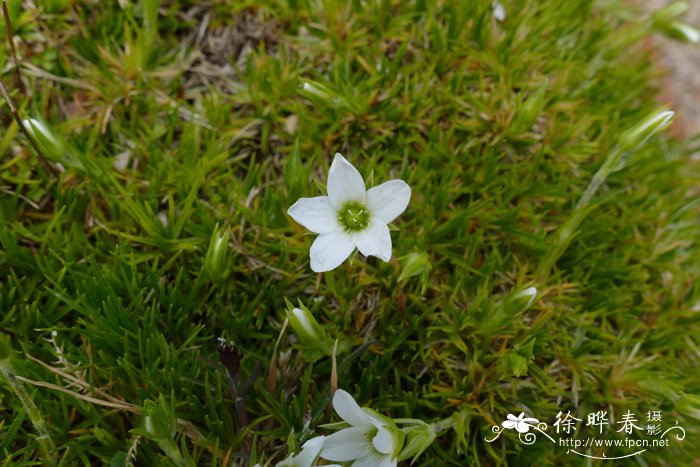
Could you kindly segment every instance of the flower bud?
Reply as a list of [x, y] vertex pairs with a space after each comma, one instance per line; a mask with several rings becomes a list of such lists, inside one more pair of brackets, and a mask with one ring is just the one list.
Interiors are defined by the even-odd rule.
[[651, 113], [629, 130], [623, 133], [620, 139], [620, 145], [622, 149], [631, 149], [642, 144], [655, 135], [662, 132], [670, 126], [674, 115], [673, 111], [666, 109], [660, 109]]
[[545, 94], [547, 87], [546, 81], [530, 96], [519, 106], [507, 130], [508, 135], [518, 135], [530, 130], [536, 121], [543, 109], [546, 102], [545, 98]]
[[506, 361], [507, 370], [510, 375], [518, 377], [525, 376], [528, 372], [528, 364], [533, 361], [534, 357], [533, 351], [536, 338], [532, 338], [526, 345], [516, 345], [508, 354]]
[[31, 118], [21, 120], [24, 127], [37, 144], [44, 154], [52, 160], [60, 160], [66, 152], [66, 145], [50, 127], [43, 120]]
[[515, 293], [506, 298], [504, 305], [505, 310], [507, 315], [517, 315], [527, 310], [534, 302], [537, 296], [537, 289], [534, 287], [529, 287], [521, 291]]
[[158, 401], [146, 400], [143, 406], [143, 427], [131, 430], [157, 443], [160, 448], [167, 456], [178, 464], [183, 461], [182, 455], [174, 439], [176, 432], [177, 424], [177, 420], [174, 408], [166, 400], [161, 393]]
[[403, 428], [402, 430], [406, 435], [406, 442], [398, 457], [399, 462], [412, 457], [414, 460], [424, 452], [432, 443], [436, 438], [437, 435], [435, 429], [432, 425], [423, 423]]
[[302, 82], [301, 88], [301, 92], [308, 97], [318, 99], [324, 101], [330, 100], [333, 96], [329, 89], [319, 83], [307, 80]]
[[176, 423], [174, 415], [165, 401], [162, 397], [157, 402], [146, 400], [143, 407], [144, 421], [144, 431], [153, 439], [170, 439], [174, 436]]
[[687, 43], [696, 43], [700, 42], [700, 31], [687, 24], [679, 22], [672, 22], [664, 31], [668, 36], [674, 39]]
[[401, 273], [399, 278], [399, 282], [403, 282], [409, 278], [420, 275], [426, 275], [431, 268], [430, 259], [429, 255], [425, 252], [413, 252], [398, 259], [402, 264]]
[[299, 339], [300, 343], [299, 347], [304, 358], [310, 361], [314, 361], [324, 356], [332, 356], [335, 348], [336, 355], [340, 355], [349, 349], [349, 341], [341, 336], [337, 342], [327, 335], [324, 329], [316, 320], [308, 309], [301, 304], [300, 307], [294, 307], [285, 297], [285, 301], [287, 305], [286, 316], [290, 326]]
[[322, 327], [318, 323], [310, 312], [304, 308], [294, 308], [287, 311], [287, 318], [292, 328], [303, 344], [309, 348], [319, 350], [328, 355], [332, 353], [327, 351], [333, 349], [327, 347], [330, 341]]
[[205, 260], [205, 269], [209, 277], [215, 284], [220, 285], [229, 276], [229, 257], [228, 253], [229, 247], [228, 241], [229, 237], [229, 233], [227, 229], [219, 230], [217, 225], [212, 235]]

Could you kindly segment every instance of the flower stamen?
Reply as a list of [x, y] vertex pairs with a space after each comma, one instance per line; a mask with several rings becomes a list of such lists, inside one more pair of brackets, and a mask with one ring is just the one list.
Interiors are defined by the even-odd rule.
[[338, 220], [347, 232], [357, 232], [363, 230], [369, 225], [370, 217], [370, 213], [366, 206], [358, 202], [351, 201], [345, 204], [338, 212]]

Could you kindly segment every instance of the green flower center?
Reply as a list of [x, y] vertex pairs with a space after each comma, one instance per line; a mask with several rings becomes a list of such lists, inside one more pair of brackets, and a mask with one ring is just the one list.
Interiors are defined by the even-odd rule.
[[339, 210], [338, 217], [339, 223], [349, 232], [356, 232], [365, 229], [369, 224], [370, 218], [370, 214], [366, 207], [362, 204], [357, 202], [352, 201], [347, 203]]

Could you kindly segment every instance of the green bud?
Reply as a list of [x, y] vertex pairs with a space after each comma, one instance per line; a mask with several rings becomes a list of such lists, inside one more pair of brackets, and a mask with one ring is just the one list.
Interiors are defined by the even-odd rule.
[[358, 101], [349, 100], [332, 89], [318, 82], [309, 80], [302, 80], [299, 90], [299, 93], [313, 102], [317, 105], [323, 106], [327, 106], [331, 105], [335, 107], [347, 109], [354, 112], [358, 112], [362, 111], [366, 108]]
[[333, 99], [333, 95], [331, 91], [326, 87], [320, 83], [308, 80], [304, 80], [301, 85], [301, 93], [310, 98], [315, 100], [328, 101]]
[[53, 160], [59, 161], [64, 156], [66, 149], [66, 144], [53, 130], [47, 123], [39, 119], [30, 118], [22, 120], [24, 126], [27, 131], [34, 140], [45, 155]]
[[176, 433], [177, 423], [176, 413], [172, 405], [168, 403], [161, 393], [158, 401], [146, 400], [143, 406], [143, 425], [141, 428], [133, 429], [132, 432], [139, 434], [155, 442], [166, 455], [177, 464], [183, 464], [183, 457], [174, 438]]
[[0, 366], [6, 366], [9, 364], [9, 360], [13, 352], [10, 337], [3, 333], [0, 333]]
[[144, 419], [144, 429], [151, 439], [156, 440], [168, 440], [173, 438], [175, 434], [176, 422], [176, 418], [174, 412], [170, 406], [161, 395], [158, 402], [147, 400], [144, 403], [143, 411]]
[[510, 353], [507, 358], [507, 365], [509, 373], [516, 377], [520, 377], [527, 374], [528, 366], [528, 359], [516, 353]]
[[650, 138], [664, 131], [671, 125], [674, 115], [673, 111], [663, 108], [655, 111], [648, 115], [633, 127], [621, 135], [620, 140], [620, 145], [623, 150], [629, 150], [644, 143]]
[[209, 277], [215, 284], [219, 285], [224, 282], [230, 273], [229, 264], [229, 254], [228, 256], [229, 246], [228, 241], [229, 237], [229, 233], [227, 229], [219, 230], [217, 225], [212, 235], [205, 260], [205, 270]]
[[529, 97], [520, 104], [507, 130], [508, 135], [519, 135], [530, 130], [536, 121], [543, 109], [546, 102], [545, 98], [545, 94], [547, 87], [546, 81]]
[[673, 39], [688, 43], [696, 43], [700, 41], [700, 32], [691, 26], [683, 23], [678, 20], [690, 7], [686, 2], [676, 2], [655, 12], [651, 16], [651, 23], [653, 28], [663, 33]]
[[535, 339], [534, 338], [524, 345], [516, 345], [514, 349], [509, 352], [507, 359], [507, 364], [509, 372], [514, 376], [519, 377], [527, 374], [529, 361], [530, 362], [534, 360], [533, 350], [534, 350]]
[[427, 274], [431, 268], [430, 259], [429, 255], [425, 252], [413, 252], [398, 259], [400, 260], [401, 266], [401, 273], [399, 278], [399, 282], [403, 282], [409, 278], [420, 275], [427, 275]]
[[304, 307], [300, 308], [287, 309], [286, 315], [290, 325], [307, 351], [307, 356], [314, 360], [320, 355], [332, 356], [333, 346], [333, 342], [326, 334], [324, 330], [309, 311]]
[[44, 156], [63, 165], [63, 166], [84, 171], [86, 169], [77, 151], [63, 140], [47, 123], [40, 119], [29, 118], [22, 120], [23, 125]]
[[664, 29], [664, 32], [671, 38], [687, 43], [696, 43], [700, 42], [700, 31], [687, 24], [679, 22], [672, 22], [668, 27]]
[[537, 289], [534, 287], [529, 287], [525, 289], [514, 293], [507, 297], [504, 302], [504, 310], [506, 314], [512, 316], [521, 314], [531, 307], [537, 296]]
[[397, 459], [401, 461], [411, 458], [414, 460], [422, 454], [432, 443], [436, 438], [437, 435], [434, 426], [425, 423], [403, 428], [402, 430], [406, 435], [406, 442]]

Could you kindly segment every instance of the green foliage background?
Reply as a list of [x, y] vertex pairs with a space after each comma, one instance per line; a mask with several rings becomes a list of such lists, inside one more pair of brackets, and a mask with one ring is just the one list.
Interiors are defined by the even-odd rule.
[[[419, 465], [576, 464], [584, 461], [543, 440], [525, 447], [509, 432], [492, 445], [483, 441], [508, 413], [525, 413], [551, 423], [560, 409], [578, 416], [605, 409], [616, 422], [625, 411], [663, 410], [665, 427], [677, 422], [687, 430], [686, 440], [645, 452], [640, 463], [683, 466], [700, 455], [699, 315], [698, 168], [694, 143], [657, 137], [629, 155], [625, 165], [607, 179], [584, 214], [574, 208], [591, 179], [623, 133], [658, 105], [647, 41], [653, 26], [621, 3], [563, 0], [505, 1], [506, 21], [494, 21], [490, 1], [292, 0], [245, 2], [52, 0], [44, 2], [9, 2], [24, 86], [15, 82], [8, 46], [0, 54], [5, 82], [24, 117], [44, 118], [66, 144], [48, 157], [65, 169], [56, 175], [42, 166], [5, 105], [0, 143], [0, 329], [12, 339], [12, 371], [34, 382], [25, 384], [56, 446], [46, 455], [25, 409], [5, 379], [0, 385], [0, 464], [33, 465], [55, 461], [64, 465], [168, 465], [171, 446], [199, 466], [276, 462], [330, 421], [330, 358], [307, 362], [289, 330], [281, 335], [286, 299], [306, 304], [329, 334], [350, 346], [338, 357], [337, 382], [360, 402], [386, 415], [435, 421], [455, 415], [455, 429], [444, 434], [418, 461]], [[395, 223], [393, 258], [389, 263], [358, 256], [330, 273], [314, 274], [307, 265], [311, 238], [285, 214], [299, 196], [320, 196], [333, 153], [342, 152], [374, 184], [402, 177], [414, 190], [409, 208]], [[246, 396], [248, 424], [239, 426], [227, 376], [215, 349], [218, 336], [234, 342], [242, 356], [239, 381], [255, 381]], [[215, 281], [202, 270], [207, 248], [217, 224], [230, 230], [228, 276]], [[586, 215], [553, 267], [541, 267], [554, 252], [557, 229], [574, 215]], [[171, 444], [147, 438], [143, 430], [142, 408], [155, 411]], [[398, 282], [410, 253], [424, 254], [431, 269]], [[513, 292], [537, 286], [538, 298], [530, 309], [508, 305]], [[323, 97], [302, 90], [304, 80], [325, 89]], [[112, 407], [76, 397], [75, 393], [114, 403]]]

